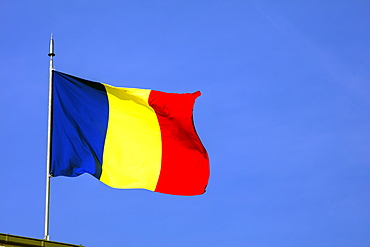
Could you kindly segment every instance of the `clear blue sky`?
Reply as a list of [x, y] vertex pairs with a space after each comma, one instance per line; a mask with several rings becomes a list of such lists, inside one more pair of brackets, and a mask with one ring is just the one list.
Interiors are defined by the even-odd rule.
[[361, 0], [268, 1], [260, 0], [225, 1], [220, 0], [86, 1], [0, 0], [0, 204], [0, 232], [43, 239], [48, 81], [48, 43], [51, 32], [55, 39], [55, 66], [57, 70], [83, 78], [117, 86], [147, 88], [170, 92], [192, 92], [200, 89], [203, 95], [197, 100], [194, 113], [195, 126], [211, 158], [211, 178], [206, 194], [194, 197], [171, 196], [142, 190], [120, 190], [109, 188], [88, 174], [74, 178], [59, 177], [52, 179], [50, 232], [51, 240], [95, 247], [145, 246], [212, 247], [246, 246], [251, 247], [326, 247], [369, 246], [370, 212], [370, 1]]

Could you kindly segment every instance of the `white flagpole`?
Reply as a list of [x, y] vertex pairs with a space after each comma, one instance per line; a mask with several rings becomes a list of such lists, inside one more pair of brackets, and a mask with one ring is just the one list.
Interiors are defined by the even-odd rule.
[[52, 106], [52, 88], [53, 84], [52, 79], [52, 74], [54, 69], [53, 62], [53, 57], [55, 56], [54, 51], [54, 42], [52, 34], [51, 36], [49, 48], [49, 52], [48, 56], [50, 57], [49, 74], [49, 85], [48, 108], [48, 126], [47, 149], [47, 162], [46, 169], [46, 195], [45, 214], [44, 240], [49, 240], [49, 217], [50, 197], [50, 172], [51, 150], [51, 126], [52, 118], [51, 120]]

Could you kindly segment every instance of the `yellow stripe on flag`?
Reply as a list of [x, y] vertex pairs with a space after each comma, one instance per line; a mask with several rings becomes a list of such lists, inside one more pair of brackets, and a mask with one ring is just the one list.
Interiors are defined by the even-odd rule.
[[148, 100], [151, 90], [142, 89], [120, 88], [114, 87], [104, 84], [107, 92], [109, 105], [109, 117], [103, 157], [102, 173], [100, 180], [104, 183], [112, 187], [119, 188], [143, 188], [154, 191], [157, 184], [161, 167], [162, 146], [160, 129], [156, 114], [152, 108], [148, 105]]

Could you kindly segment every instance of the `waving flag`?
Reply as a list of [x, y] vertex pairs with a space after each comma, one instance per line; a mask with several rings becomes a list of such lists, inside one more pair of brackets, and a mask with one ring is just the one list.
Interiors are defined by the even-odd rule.
[[51, 168], [50, 175], [55, 176], [67, 176], [74, 177], [87, 172], [109, 186], [116, 188], [140, 188], [167, 194], [180, 195], [199, 195], [204, 193], [209, 180], [209, 160], [208, 155], [197, 134], [193, 122], [193, 108], [196, 98], [200, 96], [200, 92], [180, 94], [174, 93], [166, 93], [152, 90], [114, 87], [106, 84], [89, 81], [59, 72], [53, 71]]

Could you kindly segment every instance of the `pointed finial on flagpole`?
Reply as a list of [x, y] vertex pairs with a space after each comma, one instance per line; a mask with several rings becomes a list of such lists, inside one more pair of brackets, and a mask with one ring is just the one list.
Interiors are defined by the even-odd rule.
[[53, 35], [51, 32], [51, 36], [49, 48], [49, 52], [48, 56], [52, 57], [55, 56], [54, 49], [54, 44]]

